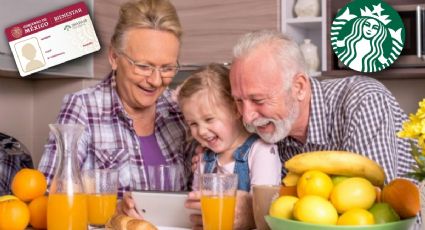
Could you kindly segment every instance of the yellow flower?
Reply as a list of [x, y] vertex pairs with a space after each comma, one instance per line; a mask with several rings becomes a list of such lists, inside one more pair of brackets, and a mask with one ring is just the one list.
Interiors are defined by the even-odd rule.
[[[418, 110], [416, 114], [420, 119], [424, 119], [423, 122], [425, 119], [425, 99], [423, 99], [420, 103], [419, 101], [419, 106]], [[424, 124], [425, 126], [425, 123]]]
[[425, 134], [425, 119], [423, 120], [419, 118], [416, 114], [410, 114], [409, 119], [409, 120], [403, 123], [403, 128], [399, 133], [398, 131], [398, 136], [402, 138], [418, 138], [421, 134]]
[[418, 103], [419, 104], [419, 108], [425, 108], [425, 98], [423, 99], [421, 99], [423, 100]]

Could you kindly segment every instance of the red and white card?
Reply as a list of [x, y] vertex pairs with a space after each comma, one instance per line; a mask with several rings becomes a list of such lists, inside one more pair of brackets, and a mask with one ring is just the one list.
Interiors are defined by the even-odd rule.
[[100, 46], [91, 20], [89, 16], [87, 7], [84, 2], [80, 2], [46, 14], [18, 24], [6, 28], [5, 32], [19, 72], [22, 77], [88, 54], [99, 50]]

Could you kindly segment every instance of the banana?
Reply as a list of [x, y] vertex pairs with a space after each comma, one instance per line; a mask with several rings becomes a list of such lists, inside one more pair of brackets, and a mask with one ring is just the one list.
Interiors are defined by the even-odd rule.
[[11, 195], [2, 195], [4, 196], [0, 196], [0, 202], [1, 202], [9, 200], [15, 200], [19, 199], [15, 196]]
[[333, 175], [349, 176], [350, 177], [356, 176], [366, 178], [373, 184], [377, 186], [382, 186], [385, 180], [385, 174], [383, 169], [374, 161], [362, 155], [350, 152], [342, 151], [318, 151], [314, 152], [310, 152], [299, 154], [285, 162], [285, 168], [290, 172], [298, 174], [301, 174], [309, 170], [319, 170], [325, 173]]
[[284, 178], [282, 180], [282, 184], [286, 186], [296, 186], [300, 177], [300, 175], [292, 172], [288, 172]]

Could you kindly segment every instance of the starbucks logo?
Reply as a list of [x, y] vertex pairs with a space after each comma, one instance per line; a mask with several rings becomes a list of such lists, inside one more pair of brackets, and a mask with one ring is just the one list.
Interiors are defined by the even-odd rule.
[[389, 5], [379, 0], [354, 0], [339, 11], [331, 26], [331, 44], [333, 49], [339, 60], [351, 69], [362, 72], [375, 72], [383, 70], [392, 64], [398, 57], [403, 49], [405, 38], [405, 29], [399, 14]]

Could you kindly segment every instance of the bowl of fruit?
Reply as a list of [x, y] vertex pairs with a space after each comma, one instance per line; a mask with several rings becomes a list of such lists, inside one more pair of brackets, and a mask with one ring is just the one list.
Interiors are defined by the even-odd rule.
[[282, 219], [269, 216], [265, 216], [266, 220], [271, 230], [285, 229], [296, 230], [357, 230], [361, 229], [368, 230], [408, 230], [415, 222], [415, 218], [411, 218], [394, 222], [387, 223], [381, 224], [376, 224], [365, 226], [351, 226], [327, 225], [313, 224], [292, 220]]
[[271, 230], [285, 229], [298, 230], [353, 230], [357, 229], [376, 230], [406, 230], [415, 224], [420, 208], [419, 190], [414, 183], [407, 179], [397, 178], [384, 185], [385, 174], [382, 168], [375, 162], [364, 156], [354, 153], [339, 151], [321, 151], [299, 154], [287, 161], [285, 165], [288, 172], [286, 177], [282, 181], [282, 186], [278, 197], [270, 204], [269, 215], [264, 217]]

